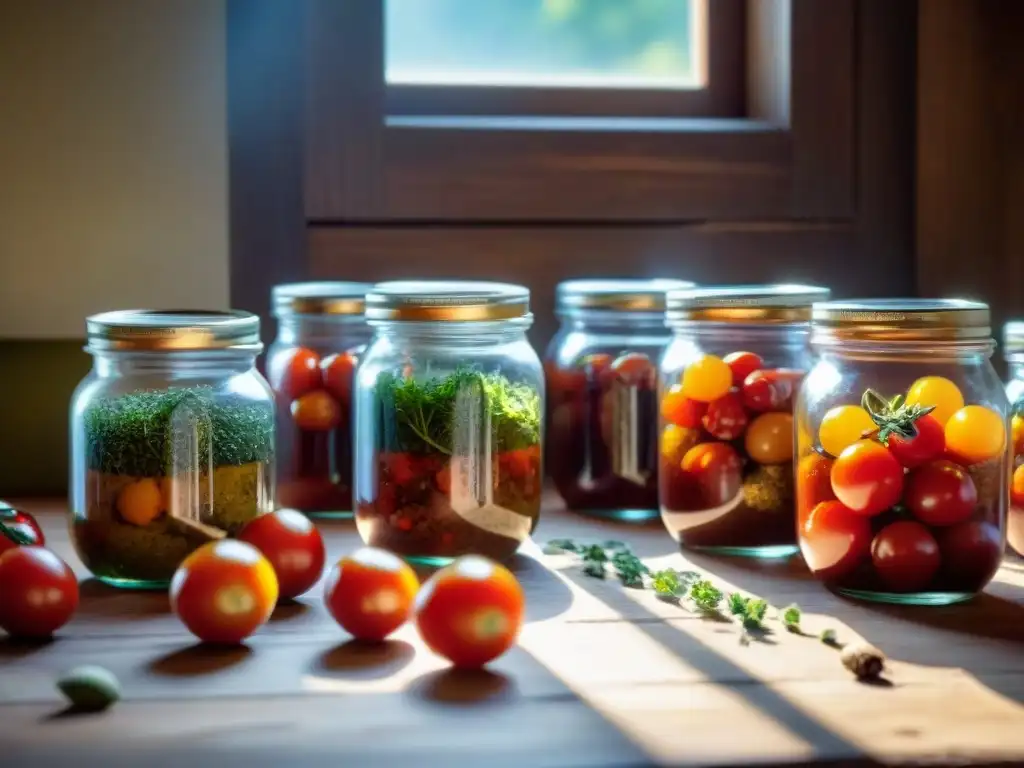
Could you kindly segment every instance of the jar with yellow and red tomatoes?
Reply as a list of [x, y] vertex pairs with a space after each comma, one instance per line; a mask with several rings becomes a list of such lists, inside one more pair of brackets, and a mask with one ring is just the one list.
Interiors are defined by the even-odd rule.
[[808, 343], [811, 303], [828, 298], [828, 289], [797, 285], [756, 285], [699, 288], [669, 292], [666, 319], [674, 334], [660, 364], [660, 506], [662, 519], [670, 534], [685, 547], [731, 555], [766, 558], [790, 556], [796, 552], [793, 456], [793, 398], [811, 362]]
[[547, 463], [554, 484], [569, 510], [624, 521], [642, 521], [657, 518], [657, 362], [672, 335], [664, 323], [665, 297], [669, 289], [691, 287], [692, 283], [661, 279], [589, 279], [560, 282], [556, 291], [556, 308], [562, 326], [549, 345], [545, 361], [548, 412]]
[[892, 603], [945, 604], [966, 600], [981, 590], [995, 575], [1004, 549], [1010, 466], [1008, 401], [990, 359], [994, 348], [986, 304], [957, 300], [890, 299], [822, 303], [813, 308], [812, 345], [820, 359], [802, 386], [796, 410], [798, 450], [797, 493], [800, 547], [810, 570], [829, 587], [849, 597]]
[[296, 509], [312, 517], [352, 517], [352, 381], [358, 359], [371, 335], [362, 313], [369, 284], [348, 282], [310, 282], [275, 286], [272, 296], [273, 311], [278, 321], [278, 336], [267, 351], [266, 372], [277, 401], [277, 502], [280, 507]]
[[1010, 405], [1011, 421], [1012, 474], [1010, 500], [1007, 523], [1008, 542], [1013, 551], [1024, 558], [1024, 322], [1011, 322], [1006, 325], [1004, 331], [1004, 356], [1008, 366], [1009, 378], [1006, 390]]

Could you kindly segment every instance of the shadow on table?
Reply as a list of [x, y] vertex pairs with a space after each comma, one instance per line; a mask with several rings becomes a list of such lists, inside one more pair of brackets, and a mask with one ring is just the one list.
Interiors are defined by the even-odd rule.
[[310, 605], [302, 601], [293, 599], [287, 599], [277, 603], [269, 620], [269, 624], [287, 623], [285, 622], [295, 621], [308, 616], [312, 609]]
[[452, 668], [448, 668], [428, 673], [413, 681], [408, 689], [413, 696], [430, 702], [452, 706], [462, 706], [503, 703], [513, 699], [519, 694], [514, 681], [506, 675], [484, 669], [476, 670], [463, 670]]
[[0, 659], [18, 659], [26, 657], [43, 650], [52, 645], [56, 639], [52, 637], [43, 639], [25, 639], [6, 636], [1, 636], [0, 641]]
[[364, 680], [385, 678], [390, 676], [407, 665], [414, 657], [414, 649], [409, 643], [397, 640], [388, 640], [378, 643], [349, 640], [325, 651], [314, 662], [314, 672], [321, 676], [335, 677]]
[[154, 618], [168, 614], [171, 610], [167, 590], [145, 591], [119, 589], [106, 584], [95, 578], [87, 578], [79, 584], [80, 601], [76, 615], [97, 618], [116, 618], [120, 620], [133, 620]]
[[201, 643], [196, 643], [162, 656], [148, 663], [148, 670], [154, 674], [169, 677], [195, 677], [219, 672], [235, 666], [253, 655], [251, 649], [245, 645], [231, 646], [220, 646]]

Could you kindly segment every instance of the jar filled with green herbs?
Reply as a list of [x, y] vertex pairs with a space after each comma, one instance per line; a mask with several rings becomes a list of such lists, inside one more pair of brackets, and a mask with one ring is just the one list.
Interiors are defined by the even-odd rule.
[[354, 476], [357, 527], [364, 540], [416, 562], [438, 564], [468, 553], [506, 560], [531, 533], [539, 518], [542, 485], [541, 444], [543, 412], [543, 376], [540, 360], [524, 335], [532, 322], [527, 288], [496, 283], [415, 281], [377, 284], [366, 297], [366, 317], [376, 331], [356, 374]]
[[165, 588], [181, 561], [201, 544], [236, 534], [251, 519], [273, 509], [274, 407], [270, 388], [254, 366], [261, 349], [258, 317], [247, 313], [131, 310], [98, 314], [87, 319], [88, 352], [93, 356], [93, 369], [74, 392], [71, 407], [71, 454], [70, 505], [72, 540], [82, 561], [96, 577], [119, 588]]

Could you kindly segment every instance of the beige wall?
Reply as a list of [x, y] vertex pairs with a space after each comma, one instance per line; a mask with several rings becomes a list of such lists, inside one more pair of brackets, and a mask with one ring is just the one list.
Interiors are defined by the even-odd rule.
[[224, 0], [1, 0], [0, 5], [0, 338], [80, 338], [86, 313], [128, 306], [224, 307], [228, 300], [227, 172], [224, 37]]

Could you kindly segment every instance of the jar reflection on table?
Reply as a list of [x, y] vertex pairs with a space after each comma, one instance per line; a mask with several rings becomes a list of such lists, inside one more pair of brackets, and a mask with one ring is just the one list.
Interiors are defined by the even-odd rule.
[[766, 558], [787, 556], [796, 552], [794, 491], [792, 405], [799, 383], [811, 364], [808, 342], [811, 303], [828, 297], [828, 289], [798, 285], [702, 287], [669, 292], [667, 318], [674, 334], [660, 365], [660, 502], [662, 519], [671, 535], [685, 547], [723, 554]]
[[813, 309], [812, 346], [821, 357], [802, 387], [797, 408], [798, 461], [797, 490], [800, 548], [811, 571], [828, 586], [850, 597], [894, 603], [944, 604], [965, 600], [977, 593], [995, 576], [1004, 547], [1009, 481], [1008, 401], [990, 359], [994, 347], [986, 304], [954, 300], [889, 299], [819, 304]]
[[525, 335], [532, 322], [528, 290], [522, 286], [464, 281], [403, 281], [378, 284], [368, 295], [366, 315], [375, 331], [358, 371], [355, 394], [355, 466], [356, 524], [364, 541], [415, 562], [436, 565], [468, 553], [503, 560], [512, 556], [539, 520], [542, 488], [543, 376], [540, 361]]
[[370, 284], [347, 282], [310, 282], [275, 286], [272, 297], [273, 310], [278, 322], [278, 336], [268, 350], [266, 369], [277, 403], [277, 500], [280, 507], [297, 509], [312, 517], [352, 517], [352, 389], [354, 370], [371, 332], [363, 316], [365, 295]]
[[562, 326], [548, 347], [545, 362], [548, 409], [547, 451], [549, 472], [555, 486], [569, 509], [597, 516], [628, 521], [642, 521], [657, 517], [657, 422], [656, 365], [671, 335], [664, 323], [665, 294], [669, 289], [693, 285], [679, 280], [609, 279], [565, 281], [557, 287], [556, 308]]
[[1004, 330], [1004, 354], [1008, 367], [1009, 378], [1006, 389], [1011, 411], [1011, 441], [1013, 457], [1010, 503], [1007, 524], [1008, 542], [1013, 551], [1024, 558], [1024, 322], [1012, 322], [1007, 324]]
[[83, 563], [99, 579], [114, 586], [141, 589], [166, 588], [183, 558], [205, 543], [237, 534], [250, 520], [273, 509], [274, 409], [270, 388], [254, 366], [261, 349], [258, 317], [242, 312], [143, 311], [133, 310], [95, 315], [87, 319], [88, 351], [93, 357], [93, 369], [74, 392], [71, 407], [70, 513], [72, 542]]

